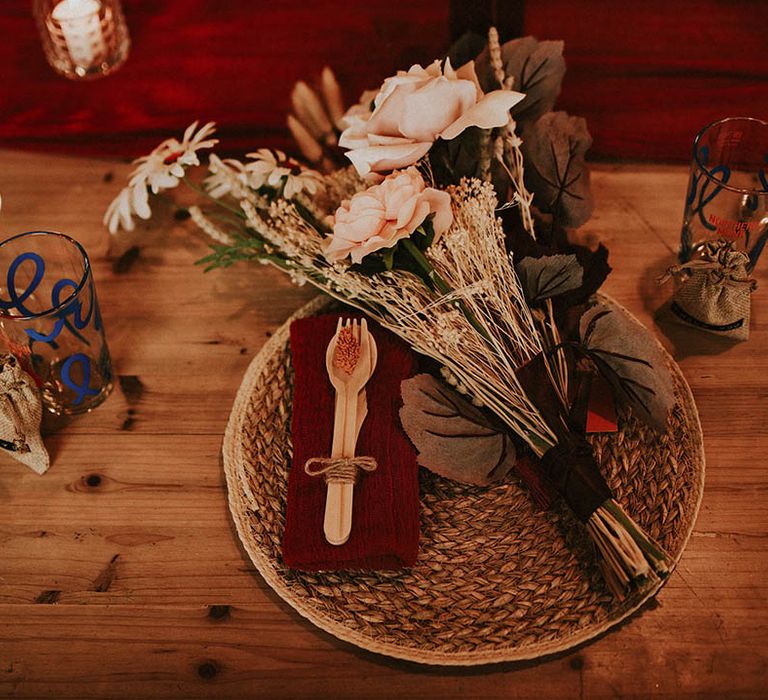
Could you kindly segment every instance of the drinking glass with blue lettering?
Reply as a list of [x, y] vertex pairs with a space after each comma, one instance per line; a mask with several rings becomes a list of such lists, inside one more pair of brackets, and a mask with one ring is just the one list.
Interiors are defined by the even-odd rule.
[[754, 118], [737, 117], [723, 119], [707, 126], [695, 138], [689, 184], [686, 199], [679, 257], [682, 263], [698, 256], [707, 242], [720, 241], [732, 242], [733, 248], [749, 255], [748, 271], [753, 270], [768, 238], [768, 123]]
[[77, 414], [92, 410], [107, 397], [112, 387], [112, 370], [89, 259], [83, 247], [75, 240], [59, 232], [34, 231], [18, 235], [0, 243], [0, 350], [14, 354], [39, 385], [45, 407], [55, 414]]

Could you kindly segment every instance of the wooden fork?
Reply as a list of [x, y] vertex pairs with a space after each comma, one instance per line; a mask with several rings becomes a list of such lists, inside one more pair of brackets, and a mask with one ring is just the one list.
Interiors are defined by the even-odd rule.
[[[377, 349], [373, 338], [368, 331], [366, 319], [353, 321], [339, 319], [335, 335], [329, 344], [326, 354], [326, 366], [330, 380], [336, 392], [333, 441], [331, 457], [353, 457], [358, 435], [367, 412], [367, 399], [363, 388], [372, 375], [377, 357]], [[347, 541], [351, 530], [351, 525], [354, 484], [331, 481], [327, 485], [326, 505], [324, 519], [324, 532], [328, 543], [339, 545]], [[351, 374], [335, 366], [333, 361], [339, 334], [345, 328], [351, 328], [352, 333], [360, 348], [359, 358]]]

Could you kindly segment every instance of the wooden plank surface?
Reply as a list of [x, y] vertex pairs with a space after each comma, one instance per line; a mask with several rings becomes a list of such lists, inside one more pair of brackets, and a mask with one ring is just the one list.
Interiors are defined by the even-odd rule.
[[599, 166], [592, 174], [598, 209], [584, 231], [608, 244], [614, 269], [605, 289], [653, 329], [676, 355], [697, 399], [705, 435], [707, 482], [701, 513], [681, 564], [657, 598], [643, 613], [591, 644], [547, 661], [462, 670], [426, 668], [382, 658], [341, 643], [304, 621], [270, 591], [241, 550], [229, 518], [219, 451], [232, 400], [251, 357], [291, 312], [313, 296], [312, 290], [294, 288], [278, 272], [255, 265], [204, 274], [192, 265], [207, 249], [187, 225], [162, 221], [139, 231], [146, 244], [130, 270], [116, 274], [100, 216], [129, 168], [126, 164], [0, 152], [1, 235], [39, 228], [59, 229], [80, 238], [93, 256], [98, 291], [116, 372], [125, 379], [103, 406], [46, 439], [55, 461], [43, 477], [0, 455], [0, 697], [262, 697], [267, 698], [514, 697], [764, 697], [768, 681], [768, 618], [765, 583], [768, 572], [768, 474], [764, 462], [768, 440], [768, 312], [763, 288], [753, 298], [752, 338], [744, 344], [718, 346], [704, 336], [672, 330], [665, 338], [653, 318], [664, 297], [653, 280], [674, 258], [686, 179], [684, 168], [630, 165]]

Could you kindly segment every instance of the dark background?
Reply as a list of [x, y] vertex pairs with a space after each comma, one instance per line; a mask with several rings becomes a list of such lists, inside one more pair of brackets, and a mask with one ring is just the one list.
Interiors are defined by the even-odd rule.
[[202, 0], [122, 0], [133, 45], [127, 63], [107, 79], [77, 83], [59, 77], [46, 64], [28, 0], [2, 0], [0, 10], [0, 147], [55, 150], [81, 154], [138, 156], [169, 135], [177, 135], [194, 119], [218, 121], [223, 150], [237, 154], [261, 146], [292, 147], [285, 124], [291, 88], [297, 79], [315, 80], [326, 63], [336, 71], [348, 103], [355, 101], [363, 89], [377, 87], [385, 77], [416, 62], [424, 64], [443, 54], [453, 39], [468, 29], [483, 31], [494, 21], [504, 39], [530, 33], [540, 39], [564, 39], [568, 70], [558, 108], [586, 118], [594, 138], [592, 158], [687, 160], [694, 135], [706, 123], [724, 116], [744, 115], [768, 119], [768, 2], [762, 0], [645, 0], [635, 3], [612, 0], [536, 0], [500, 2], [465, 2], [442, 0], [401, 3], [392, 0], [283, 2]]

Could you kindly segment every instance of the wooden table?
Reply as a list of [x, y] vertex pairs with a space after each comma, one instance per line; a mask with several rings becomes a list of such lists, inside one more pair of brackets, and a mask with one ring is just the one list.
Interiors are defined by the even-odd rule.
[[[91, 252], [102, 310], [119, 383], [105, 405], [47, 438], [54, 465], [42, 478], [4, 455], [0, 461], [0, 695], [15, 697], [262, 697], [266, 698], [515, 697], [764, 697], [768, 690], [768, 507], [767, 431], [768, 338], [766, 290], [755, 294], [751, 339], [734, 347], [679, 328], [662, 340], [678, 359], [697, 399], [704, 431], [707, 460], [706, 491], [696, 527], [680, 565], [653, 604], [615, 631], [567, 655], [540, 662], [462, 670], [425, 668], [364, 653], [312, 627], [273, 594], [241, 551], [229, 517], [220, 454], [223, 431], [243, 372], [268, 335], [315, 293], [262, 266], [242, 266], [206, 274], [192, 265], [207, 249], [191, 228], [168, 217], [140, 229], [141, 253], [132, 265], [115, 266], [100, 216], [128, 173], [129, 165], [0, 151], [1, 235], [42, 228], [66, 231], [81, 240]], [[608, 244], [614, 271], [604, 288], [661, 336], [652, 316], [664, 297], [653, 280], [674, 258], [686, 179], [685, 168], [629, 165], [600, 166], [593, 171], [597, 210], [585, 230]]]

